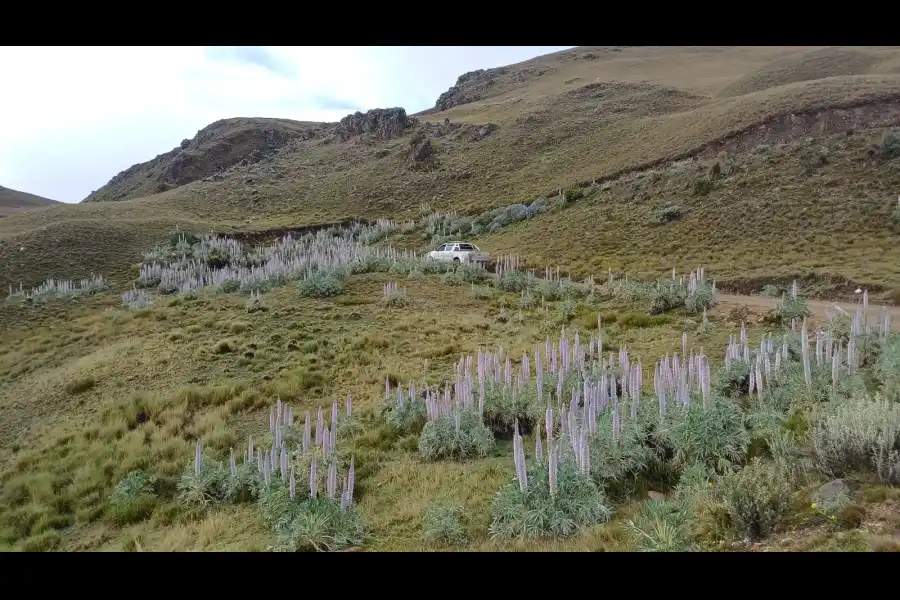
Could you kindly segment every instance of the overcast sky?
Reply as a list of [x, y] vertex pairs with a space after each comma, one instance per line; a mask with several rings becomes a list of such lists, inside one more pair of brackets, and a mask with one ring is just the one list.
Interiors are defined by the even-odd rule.
[[65, 202], [78, 202], [124, 169], [168, 151], [215, 120], [234, 117], [279, 117], [310, 121], [336, 121], [352, 111], [402, 105], [410, 114], [428, 108], [463, 72], [511, 64], [565, 48], [534, 46], [528, 47], [180, 47], [126, 48], [0, 47], [0, 185]]

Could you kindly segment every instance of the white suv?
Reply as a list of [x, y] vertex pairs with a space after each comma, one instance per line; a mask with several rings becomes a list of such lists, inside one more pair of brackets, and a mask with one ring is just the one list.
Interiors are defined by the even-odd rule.
[[450, 242], [441, 245], [427, 255], [428, 259], [443, 262], [448, 262], [478, 264], [484, 265], [489, 262], [489, 257], [488, 253], [480, 251], [478, 247], [471, 243], [459, 242]]

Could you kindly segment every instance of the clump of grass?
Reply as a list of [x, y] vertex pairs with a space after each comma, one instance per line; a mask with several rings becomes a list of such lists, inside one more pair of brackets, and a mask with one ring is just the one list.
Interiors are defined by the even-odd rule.
[[494, 437], [490, 429], [485, 426], [480, 415], [476, 411], [469, 409], [459, 409], [449, 414], [443, 414], [427, 423], [420, 434], [418, 449], [420, 456], [426, 461], [449, 460], [461, 460], [486, 457], [494, 447]]
[[615, 321], [622, 329], [631, 328], [637, 329], [644, 328], [658, 327], [670, 323], [670, 317], [661, 314], [651, 315], [635, 312], [629, 312], [618, 316]]
[[731, 526], [735, 532], [753, 539], [759, 539], [771, 533], [791, 512], [793, 505], [793, 490], [789, 479], [786, 474], [755, 457], [747, 466], [738, 471], [729, 473], [722, 478], [719, 485], [721, 494], [725, 503]]
[[891, 214], [891, 219], [895, 225], [900, 225], [900, 198], [898, 198], [898, 201]]
[[64, 386], [65, 392], [70, 395], [75, 395], [83, 393], [95, 387], [97, 381], [91, 376], [82, 376], [68, 381]]
[[664, 208], [657, 212], [654, 218], [654, 222], [658, 224], [665, 224], [680, 219], [684, 215], [684, 211], [681, 206], [673, 205]]
[[704, 270], [702, 268], [691, 272], [687, 280], [675, 278], [674, 269], [672, 279], [658, 280], [654, 289], [645, 291], [651, 300], [650, 313], [654, 315], [663, 313], [673, 309], [682, 307], [689, 313], [699, 313], [711, 307], [714, 303], [715, 290], [714, 285], [705, 279]]
[[301, 280], [298, 285], [298, 292], [303, 297], [324, 298], [338, 296], [343, 292], [344, 286], [344, 281], [343, 274], [335, 269], [329, 269], [314, 271]]
[[426, 510], [423, 518], [422, 531], [423, 540], [427, 543], [432, 544], [459, 545], [465, 544], [469, 538], [465, 524], [463, 507], [458, 504], [443, 502], [429, 505]]
[[680, 552], [689, 551], [692, 547], [687, 531], [687, 525], [690, 519], [690, 505], [686, 502], [678, 500], [649, 500], [643, 504], [635, 516], [626, 522], [626, 526], [633, 539], [635, 545], [641, 552]]
[[617, 484], [632, 482], [651, 471], [656, 465], [660, 456], [656, 449], [647, 444], [647, 431], [643, 424], [637, 420], [620, 422], [620, 417], [615, 416], [610, 412], [605, 412], [598, 421], [595, 434], [589, 439], [590, 474], [596, 482], [608, 489]]
[[109, 518], [118, 525], [124, 525], [138, 522], [147, 519], [156, 507], [157, 497], [155, 490], [156, 477], [147, 474], [142, 471], [132, 471], [125, 476], [116, 487], [111, 495], [107, 512]]
[[703, 338], [709, 337], [715, 330], [715, 326], [709, 321], [706, 309], [704, 309], [702, 317], [702, 322], [698, 327], [696, 331], [698, 337]]
[[713, 190], [714, 184], [712, 180], [708, 178], [703, 177], [696, 180], [694, 185], [693, 192], [694, 196], [706, 196]]
[[61, 544], [62, 538], [61, 534], [57, 531], [49, 530], [29, 538], [22, 542], [21, 549], [24, 552], [46, 552], [55, 550]]

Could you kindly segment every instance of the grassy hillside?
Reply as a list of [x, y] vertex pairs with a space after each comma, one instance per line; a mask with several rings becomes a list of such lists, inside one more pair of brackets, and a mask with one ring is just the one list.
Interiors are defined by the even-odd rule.
[[[478, 99], [407, 121], [400, 137], [389, 137], [356, 126], [346, 135], [336, 135], [337, 124], [322, 126], [322, 136], [292, 140], [277, 153], [242, 167], [240, 162], [213, 179], [196, 181], [141, 199], [55, 207], [36, 218], [26, 214], [0, 222], [0, 284], [33, 284], [50, 275], [79, 277], [97, 271], [113, 275], [176, 224], [208, 230], [262, 229], [361, 218], [409, 218], [424, 200], [441, 210], [479, 211], [555, 193], [557, 189], [616, 176], [625, 171], [663, 165], [692, 156], [728, 151], [735, 140], [753, 139], [752, 147], [768, 142], [766, 130], [779, 142], [812, 135], [881, 126], [896, 121], [893, 101], [900, 93], [900, 77], [894, 74], [894, 50], [868, 49], [768, 48], [583, 48], [539, 58], [509, 67], [489, 84], [478, 83], [479, 76], [471, 76], [457, 88], [470, 84], [483, 91], [465, 97]], [[50, 240], [83, 239], [78, 230], [102, 231], [103, 245], [87, 249], [87, 256], [76, 264], [68, 245]], [[830, 107], [858, 107], [841, 116], [795, 132], [795, 123]], [[139, 177], [121, 176], [103, 191], [103, 197], [128, 197]], [[160, 160], [131, 168], [135, 172], [167, 173], [168, 163]], [[822, 78], [823, 56], [832, 56], [840, 68], [835, 76]], [[32, 247], [33, 253], [11, 257], [12, 247]], [[849, 54], [869, 57], [868, 62], [845, 59]], [[213, 133], [227, 138], [228, 126]]]
[[[397, 108], [352, 115], [335, 125], [249, 119], [221, 120], [168, 154], [125, 171], [81, 204], [49, 207], [0, 219], [0, 285], [25, 283], [0, 309], [0, 549], [166, 551], [215, 550], [898, 551], [900, 514], [900, 310], [881, 311], [880, 303], [899, 303], [900, 139], [900, 52], [878, 48], [596, 48], [570, 50], [499, 69], [465, 73], [431, 110], [412, 116]], [[394, 250], [420, 250], [450, 237], [468, 237], [502, 260], [503, 275], [430, 264]], [[341, 227], [258, 248], [282, 231], [354, 219], [396, 219], [369, 227]], [[47, 277], [84, 278], [93, 272], [108, 278], [52, 286], [29, 291]], [[235, 234], [231, 242], [172, 235], [213, 230]], [[851, 299], [843, 307], [806, 301], [805, 296]], [[560, 268], [560, 277], [534, 278], [525, 269]], [[746, 303], [721, 291], [761, 295]]]
[[135, 165], [113, 177], [108, 184], [90, 194], [83, 202], [116, 201], [147, 196], [209, 177], [214, 178], [222, 172], [239, 163], [254, 163], [275, 153], [294, 139], [307, 139], [315, 136], [321, 124], [294, 121], [283, 119], [247, 118], [234, 118], [218, 121], [199, 131], [193, 139], [184, 139], [178, 147], [147, 162]]
[[19, 212], [49, 205], [58, 204], [58, 202], [46, 198], [0, 186], [0, 219]]

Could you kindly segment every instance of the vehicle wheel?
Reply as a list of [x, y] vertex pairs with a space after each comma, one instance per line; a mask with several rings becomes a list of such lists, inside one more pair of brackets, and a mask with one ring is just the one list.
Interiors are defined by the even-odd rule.
[[457, 257], [455, 257], [452, 261], [458, 265], [460, 263], [460, 259]]

